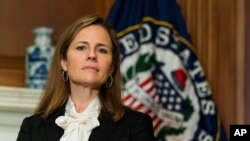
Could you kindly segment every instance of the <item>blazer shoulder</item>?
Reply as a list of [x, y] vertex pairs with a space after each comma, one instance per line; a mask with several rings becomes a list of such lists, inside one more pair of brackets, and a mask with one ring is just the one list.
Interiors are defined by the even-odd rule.
[[123, 133], [125, 137], [126, 136], [130, 138], [130, 140], [139, 141], [153, 141], [154, 139], [154, 135], [152, 119], [150, 116], [144, 113], [130, 109], [131, 108], [126, 108], [124, 115], [118, 122], [120, 128], [117, 128], [117, 130], [122, 131], [122, 135]]
[[54, 140], [59, 140], [63, 133], [63, 129], [56, 125], [55, 122], [55, 118], [60, 115], [60, 111], [59, 114], [53, 114], [51, 115], [47, 118], [46, 119], [42, 117], [42, 114], [34, 114], [28, 117], [24, 118], [23, 122], [22, 123], [18, 134], [17, 141], [30, 141], [37, 140], [35, 141]]
[[150, 116], [144, 113], [137, 111], [134, 110], [126, 107], [125, 109], [124, 118], [136, 120], [134, 119], [144, 119], [145, 121], [152, 122], [152, 120]]
[[137, 111], [127, 108], [125, 111], [124, 115], [120, 122], [124, 124], [127, 124], [128, 125], [134, 129], [138, 127], [139, 128], [146, 128], [150, 130], [153, 130], [153, 127], [152, 118], [148, 115], [144, 113]]
[[42, 124], [43, 126], [43, 121], [44, 121], [41, 117], [41, 115], [37, 114], [33, 114], [35, 115], [32, 115], [23, 119], [20, 129], [18, 134], [17, 141], [30, 141], [31, 139], [31, 133], [34, 133], [32, 132], [37, 131]]
[[42, 118], [41, 114], [34, 114], [28, 117], [25, 117], [22, 123], [21, 128], [21, 129], [26, 128], [31, 131], [39, 128], [44, 125], [45, 120], [46, 119]]
[[57, 117], [64, 115], [65, 109], [65, 105], [61, 105], [63, 106], [59, 107], [46, 118], [43, 118], [42, 115], [44, 113], [36, 113], [30, 116], [25, 118], [24, 120], [27, 120], [25, 121], [33, 123], [48, 122], [52, 122], [50, 121], [54, 122]]

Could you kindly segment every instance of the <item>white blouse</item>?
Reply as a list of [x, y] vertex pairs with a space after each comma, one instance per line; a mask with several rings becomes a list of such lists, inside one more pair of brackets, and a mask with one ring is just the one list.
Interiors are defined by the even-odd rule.
[[63, 116], [58, 117], [55, 122], [56, 122], [57, 125], [64, 129], [64, 133], [60, 140], [61, 141], [88, 141], [89, 137], [91, 133], [94, 128], [100, 125], [100, 124], [97, 118], [98, 118], [98, 114], [99, 116], [101, 106], [98, 97], [97, 97], [91, 101], [91, 102], [85, 110], [81, 113], [77, 113], [76, 109], [73, 102], [71, 98], [69, 97], [66, 107], [65, 111], [65, 115]]

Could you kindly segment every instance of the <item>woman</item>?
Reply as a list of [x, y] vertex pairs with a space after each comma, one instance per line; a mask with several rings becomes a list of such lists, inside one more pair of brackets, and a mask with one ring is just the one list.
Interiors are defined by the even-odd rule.
[[142, 113], [137, 112], [123, 106], [121, 98], [121, 78], [120, 73], [119, 50], [115, 32], [110, 25], [98, 16], [90, 15], [79, 19], [66, 29], [62, 35], [57, 45], [51, 69], [43, 95], [35, 114], [24, 119], [16, 141], [107, 141], [153, 141], [153, 134], [152, 121], [150, 117]]

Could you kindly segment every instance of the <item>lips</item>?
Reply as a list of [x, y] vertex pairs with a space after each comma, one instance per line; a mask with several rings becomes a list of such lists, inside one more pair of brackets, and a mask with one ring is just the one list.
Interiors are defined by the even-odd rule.
[[91, 70], [94, 70], [98, 72], [99, 71], [98, 67], [92, 66], [85, 66], [81, 69], [84, 70], [89, 70], [87, 69]]

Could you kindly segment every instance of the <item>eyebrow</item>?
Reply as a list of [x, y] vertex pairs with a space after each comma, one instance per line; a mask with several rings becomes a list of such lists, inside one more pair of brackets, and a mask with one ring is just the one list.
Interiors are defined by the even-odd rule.
[[[111, 48], [113, 47], [103, 43], [97, 43], [96, 47], [97, 46], [102, 46], [110, 48]], [[89, 43], [85, 41], [80, 41], [78, 42], [75, 43], [77, 44], [81, 43], [89, 45]]]

